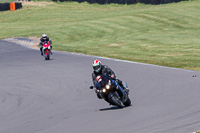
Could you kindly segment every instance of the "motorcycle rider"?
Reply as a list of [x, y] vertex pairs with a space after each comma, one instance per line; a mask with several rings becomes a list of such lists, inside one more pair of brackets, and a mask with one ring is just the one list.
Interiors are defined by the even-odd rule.
[[[106, 65], [102, 65], [100, 60], [97, 59], [93, 61], [92, 65], [94, 70], [92, 74], [93, 85], [94, 84], [95, 86], [96, 78], [97, 76], [101, 74], [106, 75], [107, 75], [113, 79], [113, 80], [117, 81], [117, 82], [124, 90], [125, 91], [128, 93], [130, 91], [125, 87], [124, 86], [121, 80], [117, 79], [116, 80], [116, 76], [114, 72]], [[102, 99], [101, 95], [98, 93], [97, 92], [97, 97], [100, 99]]]
[[[43, 48], [43, 44], [46, 40], [47, 41], [51, 44], [50, 45], [51, 50], [49, 51], [52, 51], [52, 42], [49, 38], [48, 36], [47, 38], [47, 34], [42, 34], [42, 37], [40, 39], [40, 44], [39, 42], [41, 55], [43, 55], [42, 48]], [[52, 52], [51, 53], [52, 55]]]

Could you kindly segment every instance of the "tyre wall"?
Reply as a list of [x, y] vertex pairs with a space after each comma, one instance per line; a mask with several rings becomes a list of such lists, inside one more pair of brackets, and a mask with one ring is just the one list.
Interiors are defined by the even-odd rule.
[[[12, 9], [10, 7], [10, 3], [0, 3], [0, 11], [4, 11]], [[18, 9], [22, 8], [22, 3], [15, 3], [15, 10]]]

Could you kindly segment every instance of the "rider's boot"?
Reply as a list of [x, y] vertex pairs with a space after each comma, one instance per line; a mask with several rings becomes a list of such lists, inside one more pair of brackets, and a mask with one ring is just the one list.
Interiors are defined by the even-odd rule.
[[129, 89], [125, 87], [124, 86], [123, 84], [122, 87], [123, 88], [125, 92], [129, 93]]
[[118, 84], [123, 88], [125, 92], [129, 93], [129, 89], [125, 87], [121, 80], [118, 79]]
[[40, 47], [40, 51], [42, 56], [43, 56], [42, 47]]
[[50, 51], [52, 56], [52, 46], [50, 46]]

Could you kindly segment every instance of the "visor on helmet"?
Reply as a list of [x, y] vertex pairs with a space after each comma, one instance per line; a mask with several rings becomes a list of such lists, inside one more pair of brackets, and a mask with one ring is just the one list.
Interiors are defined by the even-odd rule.
[[96, 66], [93, 67], [94, 70], [98, 70], [100, 67], [100, 65]]
[[98, 73], [101, 69], [101, 65], [97, 65], [99, 66], [93, 66], [94, 71]]

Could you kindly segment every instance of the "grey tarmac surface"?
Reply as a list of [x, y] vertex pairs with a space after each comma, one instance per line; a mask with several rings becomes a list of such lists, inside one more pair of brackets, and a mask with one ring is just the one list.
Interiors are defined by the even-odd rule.
[[54, 52], [49, 61], [45, 61], [38, 50], [28, 48], [15, 44], [0, 40], [0, 133], [96, 133], [173, 133], [190, 133], [200, 129], [200, 73], [195, 71], [191, 71], [180, 69], [176, 69], [151, 65], [108, 59], [99, 58], [103, 64], [106, 64], [114, 70], [118, 78], [128, 83], [130, 90], [130, 98], [132, 101], [132, 106], [123, 109], [119, 109], [111, 106], [103, 100], [97, 99], [94, 90], [90, 90], [89, 87], [92, 83], [91, 76], [92, 71], [91, 62], [98, 57], [94, 57], [63, 52]]

